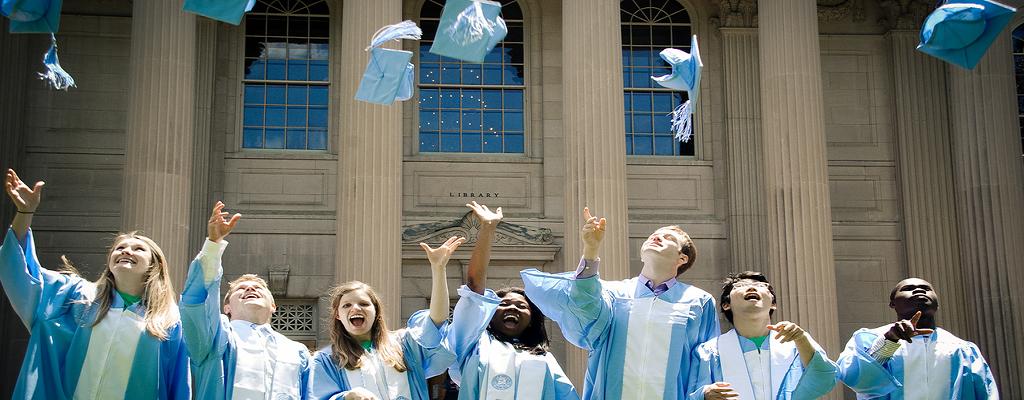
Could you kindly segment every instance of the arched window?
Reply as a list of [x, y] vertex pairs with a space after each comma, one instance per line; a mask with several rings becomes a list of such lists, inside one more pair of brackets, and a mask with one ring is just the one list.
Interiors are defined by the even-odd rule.
[[674, 139], [671, 129], [671, 111], [687, 99], [687, 94], [660, 87], [649, 77], [670, 74], [670, 67], [659, 56], [660, 51], [670, 47], [689, 52], [692, 28], [689, 15], [677, 0], [624, 0], [620, 3], [621, 19], [626, 147], [627, 155], [695, 156], [695, 137], [685, 144]]
[[1024, 154], [1024, 23], [1016, 27], [1012, 32], [1013, 54], [1015, 70], [1017, 100], [1018, 104], [1018, 115], [1021, 132], [1022, 150], [1022, 154]]
[[325, 0], [259, 0], [245, 19], [244, 102], [242, 148], [251, 149], [326, 150], [328, 126], [328, 86], [329, 10]]
[[423, 38], [420, 42], [418, 70], [419, 88], [419, 152], [490, 153], [524, 153], [524, 88], [524, 29], [522, 10], [515, 0], [502, 0], [502, 17], [508, 26], [508, 35], [485, 58], [484, 63], [470, 63], [436, 55], [428, 52], [436, 34], [444, 0], [426, 0], [421, 10], [420, 25], [423, 31]]

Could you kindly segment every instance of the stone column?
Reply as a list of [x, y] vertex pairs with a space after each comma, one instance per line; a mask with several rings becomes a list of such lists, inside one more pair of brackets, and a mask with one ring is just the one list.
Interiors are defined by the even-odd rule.
[[[563, 124], [565, 156], [565, 229], [564, 258], [567, 269], [574, 269], [581, 253], [580, 229], [583, 225], [582, 208], [587, 205], [597, 216], [607, 218], [607, 230], [600, 250], [602, 279], [624, 279], [629, 276], [628, 221], [626, 194], [625, 136], [624, 128], [620, 17], [619, 1], [562, 0], [563, 74]], [[568, 357], [569, 376], [578, 387], [582, 387], [587, 355], [571, 346]]]
[[781, 306], [777, 318], [796, 322], [813, 334], [816, 340], [832, 354], [837, 354], [839, 349], [836, 291], [831, 222], [831, 213], [825, 137], [818, 26], [815, 2], [804, 0], [760, 0], [758, 8], [762, 123], [765, 165], [769, 277], [776, 286]]
[[[344, 1], [342, 10], [340, 54], [332, 55], [340, 86], [340, 112], [331, 129], [339, 135], [338, 160], [338, 199], [336, 275], [339, 282], [360, 280], [374, 287], [386, 306], [389, 326], [397, 327], [400, 320], [401, 247], [402, 111], [401, 103], [385, 106], [356, 101], [354, 96], [368, 60], [367, 48], [371, 37], [381, 26], [401, 22], [401, 0], [381, 0], [373, 2]], [[393, 41], [386, 45], [396, 49], [401, 44]]]
[[156, 241], [167, 255], [175, 288], [180, 290], [191, 255], [187, 254], [190, 198], [191, 199], [195, 100], [195, 54], [196, 16], [183, 12], [178, 2], [156, 1], [135, 1], [132, 12], [131, 55], [129, 70], [129, 101], [126, 133], [124, 182], [122, 194], [122, 231], [139, 230]]
[[1020, 132], [1017, 117], [1014, 74], [1011, 52], [1010, 30], [1006, 29], [993, 44], [986, 55], [973, 71], [947, 65], [949, 76], [949, 105], [952, 133], [956, 212], [960, 230], [956, 238], [962, 245], [959, 263], [963, 273], [968, 309], [968, 320], [971, 331], [967, 338], [977, 343], [995, 373], [1003, 398], [1021, 398], [1024, 394], [1024, 345], [1020, 333], [1024, 328], [1024, 296], [1019, 287], [1024, 275], [1021, 270], [1024, 253], [1024, 173], [1021, 160]]
[[[4, 55], [4, 62], [0, 63], [0, 127], [0, 172], [6, 176], [6, 169], [12, 168], [21, 173], [22, 179], [32, 183], [46, 177], [34, 176], [26, 176], [20, 168], [24, 155], [24, 138], [27, 90], [27, 83], [44, 84], [35, 82], [35, 74], [30, 67], [30, 63], [37, 68], [42, 68], [41, 57], [47, 46], [43, 40], [29, 40], [35, 35], [9, 34], [9, 20], [3, 17], [0, 26], [0, 54]], [[0, 362], [0, 396], [5, 398], [11, 395], [16, 384], [21, 359], [23, 358], [28, 338], [28, 332], [10, 304], [6, 294], [0, 294], [0, 354], [4, 354], [7, 361]], [[0, 202], [0, 223], [5, 229], [14, 218], [15, 208], [5, 194]], [[54, 96], [64, 95], [64, 92], [55, 92]], [[33, 41], [37, 46], [30, 48]]]
[[949, 132], [949, 117], [945, 102], [946, 90], [945, 63], [915, 50], [920, 38], [919, 29], [890, 31], [888, 37], [891, 46], [895, 96], [895, 111], [898, 145], [897, 160], [907, 267], [909, 276], [920, 277], [931, 282], [944, 301], [939, 316], [939, 325], [957, 334], [966, 334], [966, 313], [962, 280], [957, 263], [949, 261], [960, 259], [960, 241], [957, 237], [957, 220], [949, 217], [954, 207], [952, 161]]
[[[210, 197], [211, 151], [211, 121], [215, 84], [217, 36], [218, 24], [215, 20], [204, 18], [197, 18], [196, 48], [195, 105], [195, 123], [193, 152], [193, 171], [189, 244], [189, 254], [196, 254], [200, 250], [207, 233], [206, 226], [213, 204]], [[237, 204], [228, 204], [227, 210], [232, 213]]]
[[751, 27], [756, 5], [751, 0], [743, 2], [721, 2], [721, 26], [726, 117], [727, 161], [730, 200], [728, 214], [732, 271], [752, 270], [765, 271], [764, 256], [767, 252], [767, 212], [764, 201], [764, 167], [760, 101], [759, 49], [757, 28]]

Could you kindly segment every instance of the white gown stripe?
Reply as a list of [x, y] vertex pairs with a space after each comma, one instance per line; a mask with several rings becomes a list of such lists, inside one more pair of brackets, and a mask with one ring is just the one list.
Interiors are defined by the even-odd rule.
[[125, 397], [138, 343], [145, 328], [145, 322], [135, 313], [118, 309], [110, 309], [102, 321], [93, 328], [82, 370], [74, 395], [74, 399], [121, 399]]
[[[622, 399], [643, 399], [660, 398], [664, 395], [666, 373], [668, 366], [669, 350], [673, 332], [668, 322], [673, 315], [680, 312], [689, 312], [689, 306], [685, 304], [670, 303], [653, 297], [634, 300], [629, 318], [623, 369]], [[682, 307], [677, 311], [675, 307]]]

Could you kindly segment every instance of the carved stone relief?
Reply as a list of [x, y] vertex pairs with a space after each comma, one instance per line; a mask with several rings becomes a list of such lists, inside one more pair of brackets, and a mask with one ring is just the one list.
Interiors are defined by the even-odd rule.
[[[404, 226], [402, 233], [402, 241], [406, 244], [415, 244], [421, 242], [432, 244], [442, 243], [450, 237], [454, 235], [462, 236], [467, 238], [467, 245], [475, 242], [480, 226], [479, 221], [473, 216], [472, 212], [467, 212], [462, 218], [453, 220]], [[550, 229], [532, 227], [504, 222], [500, 222], [495, 233], [495, 245], [550, 245], [554, 243], [553, 236]]]
[[928, 0], [880, 0], [879, 4], [882, 11], [882, 16], [879, 22], [882, 25], [890, 29], [909, 30], [915, 30], [919, 29], [925, 17], [932, 9], [932, 1]]

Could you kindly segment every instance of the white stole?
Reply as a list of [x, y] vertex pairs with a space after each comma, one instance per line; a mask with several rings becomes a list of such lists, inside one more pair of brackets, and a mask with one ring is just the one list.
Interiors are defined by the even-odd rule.
[[285, 346], [284, 351], [280, 351], [279, 343], [288, 339], [277, 334], [267, 325], [256, 325], [246, 321], [237, 320], [231, 322], [236, 339], [237, 355], [235, 374], [232, 393], [232, 400], [267, 399], [298, 399], [300, 393], [298, 380], [300, 361], [295, 352]]
[[362, 388], [369, 391], [379, 400], [407, 400], [412, 399], [411, 389], [408, 381], [407, 372], [400, 372], [383, 362], [374, 350], [367, 350], [363, 356], [360, 369], [356, 370], [344, 369], [350, 388]]
[[922, 336], [914, 337], [912, 343], [904, 343], [894, 355], [904, 357], [903, 375], [904, 393], [904, 400], [911, 400], [949, 399], [951, 368], [951, 358], [958, 349], [956, 345], [944, 341], [937, 333], [934, 340], [929, 336]]
[[519, 351], [509, 344], [494, 338], [488, 333], [479, 341], [481, 361], [485, 361], [487, 373], [485, 379], [480, 388], [479, 398], [486, 400], [538, 400], [542, 398], [547, 368], [545, 357], [531, 354], [526, 351]]
[[[759, 400], [754, 394], [754, 390], [743, 352], [735, 328], [719, 337], [717, 342], [724, 381], [730, 384], [739, 395], [738, 400]], [[771, 332], [768, 339], [770, 343], [769, 347], [771, 384], [771, 395], [774, 399], [778, 394], [785, 376], [798, 353], [794, 342], [780, 343]]]

